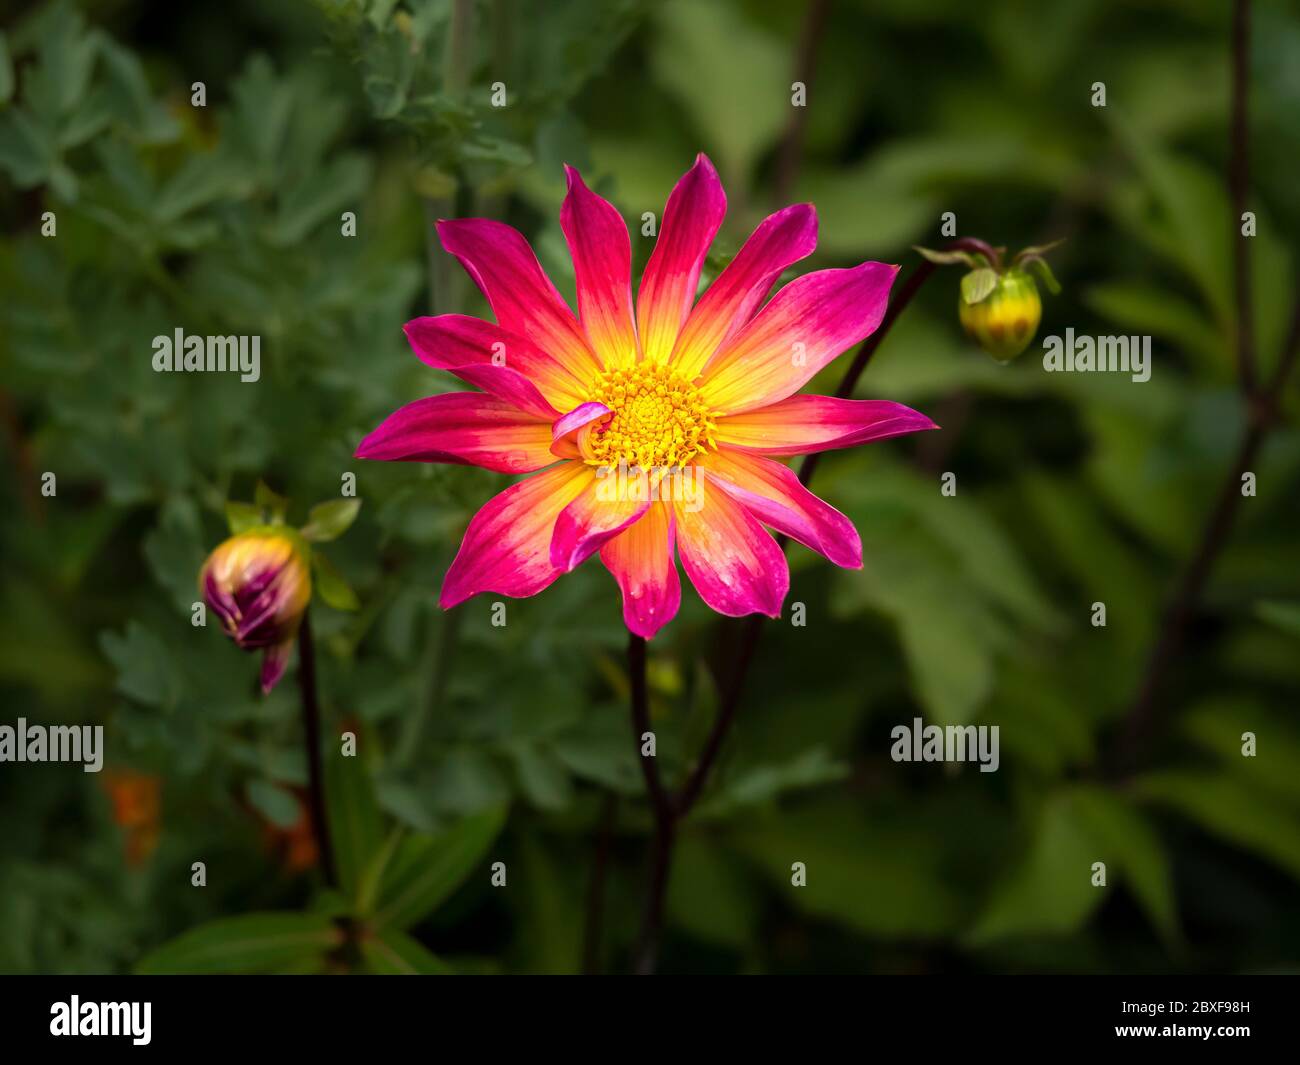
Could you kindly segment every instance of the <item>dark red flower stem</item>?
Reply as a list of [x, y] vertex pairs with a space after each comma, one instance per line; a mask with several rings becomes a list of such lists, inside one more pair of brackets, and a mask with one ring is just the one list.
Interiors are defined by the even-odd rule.
[[[636, 635], [630, 638], [628, 656], [632, 690], [632, 714], [635, 739], [655, 823], [649, 863], [649, 881], [639, 941], [635, 954], [635, 972], [646, 974], [655, 972], [667, 885], [678, 826], [699, 799], [737, 713], [748, 670], [754, 657], [764, 618], [756, 614], [742, 620], [737, 655], [725, 683], [717, 716], [695, 763], [675, 796], [663, 788], [654, 758], [641, 755], [641, 735], [650, 730], [646, 696], [645, 667], [645, 641]], [[838, 398], [850, 397], [873, 356], [901, 314], [935, 270], [935, 264], [922, 259], [893, 298], [877, 330], [862, 343], [835, 393]], [[962, 238], [949, 243], [944, 250], [984, 251], [990, 246], [972, 238]], [[804, 458], [799, 476], [805, 487], [811, 481], [819, 456], [812, 453]], [[778, 540], [784, 550], [789, 538], [781, 535]]]
[[299, 659], [298, 677], [301, 697], [301, 707], [305, 746], [308, 766], [310, 815], [317, 846], [327, 883], [332, 887], [338, 886], [332, 843], [326, 811], [321, 750], [320, 714], [317, 693], [314, 645], [308, 612], [304, 612], [298, 633]]

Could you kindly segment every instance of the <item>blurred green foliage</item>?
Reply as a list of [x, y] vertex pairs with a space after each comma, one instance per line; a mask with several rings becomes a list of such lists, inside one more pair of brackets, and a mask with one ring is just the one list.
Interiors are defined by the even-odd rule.
[[[64, 766], [0, 766], [0, 971], [573, 971], [583, 966], [593, 868], [604, 868], [601, 968], [622, 965], [636, 926], [647, 818], [628, 720], [616, 588], [593, 561], [493, 625], [487, 599], [441, 616], [434, 593], [470, 515], [502, 480], [476, 469], [355, 462], [357, 440], [401, 402], [458, 385], [411, 358], [400, 325], [433, 304], [487, 314], [433, 242], [428, 213], [490, 214], [523, 227], [561, 291], [573, 292], [558, 216], [569, 161], [625, 213], [639, 264], [653, 245], [638, 229], [700, 149], [719, 164], [731, 204], [715, 268], [772, 207], [802, 12], [779, 0], [479, 2], [458, 46], [448, 0], [318, 0], [317, 4], [192, 6], [161, 15], [132, 0], [43, 4], [0, 34], [0, 412], [4, 425], [0, 670], [5, 719], [104, 724], [110, 769], [160, 780], [155, 846], [126, 847], [149, 814], [132, 815], [130, 786]], [[884, 344], [858, 392], [918, 406], [945, 431], [828, 457], [815, 487], [862, 530], [866, 567], [842, 573], [794, 547], [791, 600], [807, 604], [807, 627], [769, 624], [719, 776], [684, 829], [670, 888], [667, 968], [737, 972], [1292, 968], [1300, 956], [1300, 726], [1294, 717], [1300, 681], [1300, 438], [1289, 424], [1275, 431], [1164, 702], [1165, 713], [1136, 773], [1117, 780], [1106, 772], [1168, 589], [1193, 547], [1243, 426], [1233, 378], [1232, 218], [1226, 190], [1227, 6], [1214, 0], [834, 2], [811, 81], [795, 198], [818, 205], [820, 250], [801, 270], [877, 258], [912, 263], [911, 243], [937, 244], [940, 213], [955, 211], [960, 232], [1014, 247], [1069, 237], [1053, 261], [1066, 293], [1046, 299], [1043, 333], [1152, 334], [1152, 379], [1044, 373], [1033, 352], [1004, 368], [963, 340], [955, 320], [957, 271], [941, 271]], [[201, 559], [225, 534], [225, 509], [262, 479], [289, 498], [295, 525], [352, 472], [364, 506], [328, 554], [359, 610], [313, 604], [327, 732], [327, 790], [342, 882], [330, 893], [301, 850], [306, 776], [293, 677], [262, 699], [253, 661], [190, 616]], [[1255, 326], [1265, 373], [1277, 359], [1296, 287], [1294, 161], [1300, 150], [1300, 18], [1286, 0], [1259, 0], [1252, 71]], [[650, 678], [661, 767], [677, 780], [707, 731], [735, 634], [687, 593], [680, 617], [651, 645]], [[1001, 769], [892, 763], [889, 732], [913, 719], [1001, 726]], [[262, 380], [152, 372], [151, 338], [175, 330], [262, 336]], [[359, 758], [339, 758], [332, 738], [346, 728], [359, 736]], [[368, 931], [342, 950], [343, 915]], [[807, 888], [790, 886], [791, 862], [807, 863]], [[956, 473], [957, 497], [939, 495], [940, 473]], [[1090, 885], [1092, 862], [1107, 862], [1108, 886]], [[191, 887], [192, 862], [207, 863], [207, 887]], [[1106, 108], [1088, 102], [1094, 81], [1108, 85]], [[812, 390], [833, 391], [839, 363]]]

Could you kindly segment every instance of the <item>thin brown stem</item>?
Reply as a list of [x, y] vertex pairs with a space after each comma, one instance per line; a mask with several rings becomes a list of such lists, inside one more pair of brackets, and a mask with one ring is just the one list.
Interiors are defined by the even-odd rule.
[[311, 821], [327, 882], [332, 887], [337, 885], [336, 867], [326, 811], [321, 748], [320, 712], [317, 693], [314, 645], [308, 612], [304, 613], [298, 633], [299, 655], [298, 677], [301, 697], [301, 709], [308, 770]]

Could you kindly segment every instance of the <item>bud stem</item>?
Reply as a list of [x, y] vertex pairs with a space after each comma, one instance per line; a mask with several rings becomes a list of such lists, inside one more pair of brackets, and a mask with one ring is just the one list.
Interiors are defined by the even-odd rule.
[[311, 820], [326, 880], [330, 887], [337, 887], [337, 878], [332, 845], [326, 812], [321, 753], [320, 728], [320, 715], [317, 694], [314, 648], [308, 610], [303, 615], [298, 633], [299, 655], [298, 677], [301, 695], [301, 704], [308, 769]]

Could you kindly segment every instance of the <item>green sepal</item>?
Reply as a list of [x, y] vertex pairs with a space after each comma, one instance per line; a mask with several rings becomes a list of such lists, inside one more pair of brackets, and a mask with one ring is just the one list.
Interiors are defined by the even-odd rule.
[[288, 507], [288, 500], [271, 489], [263, 480], [259, 479], [255, 488], [254, 501], [256, 505], [264, 511], [270, 524], [277, 525], [283, 523]]
[[254, 504], [234, 501], [227, 501], [224, 508], [227, 524], [232, 535], [238, 535], [264, 524], [261, 508]]
[[974, 268], [988, 265], [984, 256], [962, 251], [939, 251], [915, 245], [912, 247], [927, 260], [938, 265], [947, 265], [964, 264]]
[[1029, 246], [1020, 250], [1015, 257], [1014, 263], [1019, 264], [1033, 258], [1040, 257], [1060, 246], [1066, 242], [1066, 238], [1061, 238], [1043, 245]]
[[964, 275], [961, 281], [961, 291], [964, 302], [969, 305], [979, 303], [990, 295], [996, 287], [998, 282], [998, 275], [991, 267], [980, 267]]
[[1061, 287], [1047, 261], [1038, 255], [1030, 255], [1022, 258], [1018, 257], [1021, 264], [1029, 266], [1036, 270], [1047, 289], [1054, 295], [1060, 295]]

